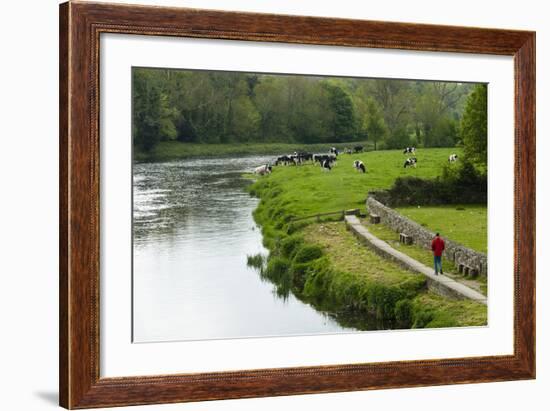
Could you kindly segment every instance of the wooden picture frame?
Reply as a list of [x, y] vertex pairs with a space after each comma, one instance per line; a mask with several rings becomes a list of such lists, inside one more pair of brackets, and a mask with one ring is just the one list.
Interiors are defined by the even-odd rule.
[[[69, 409], [314, 393], [527, 379], [535, 378], [535, 215], [535, 32], [413, 24], [198, 10], [192, 9], [70, 2], [60, 5], [60, 322], [60, 405]], [[467, 358], [252, 370], [144, 377], [100, 378], [99, 365], [100, 342], [99, 337], [99, 229], [99, 55], [101, 33], [112, 33], [257, 41], [447, 52], [476, 53], [513, 56], [515, 76], [515, 145], [514, 332], [514, 355]]]

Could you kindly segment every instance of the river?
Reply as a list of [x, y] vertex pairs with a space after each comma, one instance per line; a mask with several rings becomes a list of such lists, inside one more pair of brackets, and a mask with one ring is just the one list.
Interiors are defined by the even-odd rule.
[[275, 286], [261, 277], [256, 269], [247, 266], [247, 255], [269, 254], [262, 244], [261, 232], [253, 220], [252, 213], [259, 201], [245, 192], [246, 180], [241, 175], [268, 161], [273, 157], [247, 156], [234, 158], [188, 159], [158, 163], [138, 163], [133, 166], [133, 342], [147, 342], [299, 335], [355, 331], [338, 324], [333, 318], [290, 295], [278, 295]]

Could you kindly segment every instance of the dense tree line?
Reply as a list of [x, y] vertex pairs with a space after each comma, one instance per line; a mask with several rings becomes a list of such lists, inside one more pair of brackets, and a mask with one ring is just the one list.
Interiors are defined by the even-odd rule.
[[[160, 141], [177, 140], [182, 142], [205, 143], [258, 142], [320, 143], [370, 141], [378, 148], [400, 148], [410, 145], [429, 147], [454, 146], [464, 141], [478, 141], [481, 134], [486, 140], [486, 124], [484, 130], [476, 128], [485, 114], [477, 108], [467, 109], [467, 103], [486, 104], [486, 88], [460, 83], [375, 79], [339, 78], [287, 75], [271, 75], [248, 73], [133, 68], [133, 138], [138, 149], [149, 151]], [[469, 113], [469, 121], [463, 120], [463, 113]], [[483, 153], [472, 144], [472, 152]]]

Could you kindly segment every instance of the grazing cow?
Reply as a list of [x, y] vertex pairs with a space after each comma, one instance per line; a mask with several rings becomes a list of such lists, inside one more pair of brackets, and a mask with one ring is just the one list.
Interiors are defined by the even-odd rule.
[[453, 153], [449, 156], [448, 161], [449, 163], [456, 162], [458, 159], [458, 155]]
[[359, 160], [355, 160], [354, 163], [354, 168], [358, 171], [362, 171], [360, 172], [364, 173], [366, 172], [366, 168], [363, 162]]
[[333, 163], [330, 159], [326, 159], [321, 162], [321, 166], [323, 171], [330, 171], [332, 167]]
[[278, 157], [275, 162], [275, 165], [280, 165], [282, 164], [287, 165], [293, 161], [291, 157], [287, 155], [283, 155], [283, 156]]
[[403, 152], [403, 154], [415, 154], [415, 147], [406, 147]]
[[266, 164], [256, 168], [254, 171], [255, 174], [258, 174], [262, 176], [268, 174], [270, 174], [272, 171], [272, 166], [268, 164]]
[[295, 153], [300, 160], [300, 162], [311, 161], [313, 160], [313, 154], [305, 152], [298, 152], [300, 153]]
[[324, 161], [328, 161], [331, 163], [331, 167], [336, 161], [336, 155], [332, 154], [316, 154], [312, 156], [314, 161], [319, 163], [322, 167], [322, 165]]
[[345, 148], [344, 152], [347, 154], [351, 155], [352, 154], [352, 150], [348, 148]]
[[360, 145], [353, 147], [354, 153], [356, 153], [363, 152], [364, 148], [364, 147]]
[[407, 159], [404, 163], [404, 168], [411, 167], [417, 168], [416, 167], [417, 161], [416, 157], [411, 157], [413, 158], [407, 158]]

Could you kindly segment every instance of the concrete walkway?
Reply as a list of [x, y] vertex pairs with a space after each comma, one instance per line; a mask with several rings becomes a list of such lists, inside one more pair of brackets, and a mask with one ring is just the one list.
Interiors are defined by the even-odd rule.
[[435, 275], [434, 269], [426, 266], [414, 259], [390, 246], [389, 244], [370, 233], [355, 215], [347, 215], [345, 218], [346, 225], [362, 242], [370, 247], [379, 254], [396, 262], [407, 269], [424, 275], [427, 279], [428, 288], [439, 294], [459, 299], [467, 299], [474, 300], [487, 305], [487, 297], [480, 293], [444, 275]]

